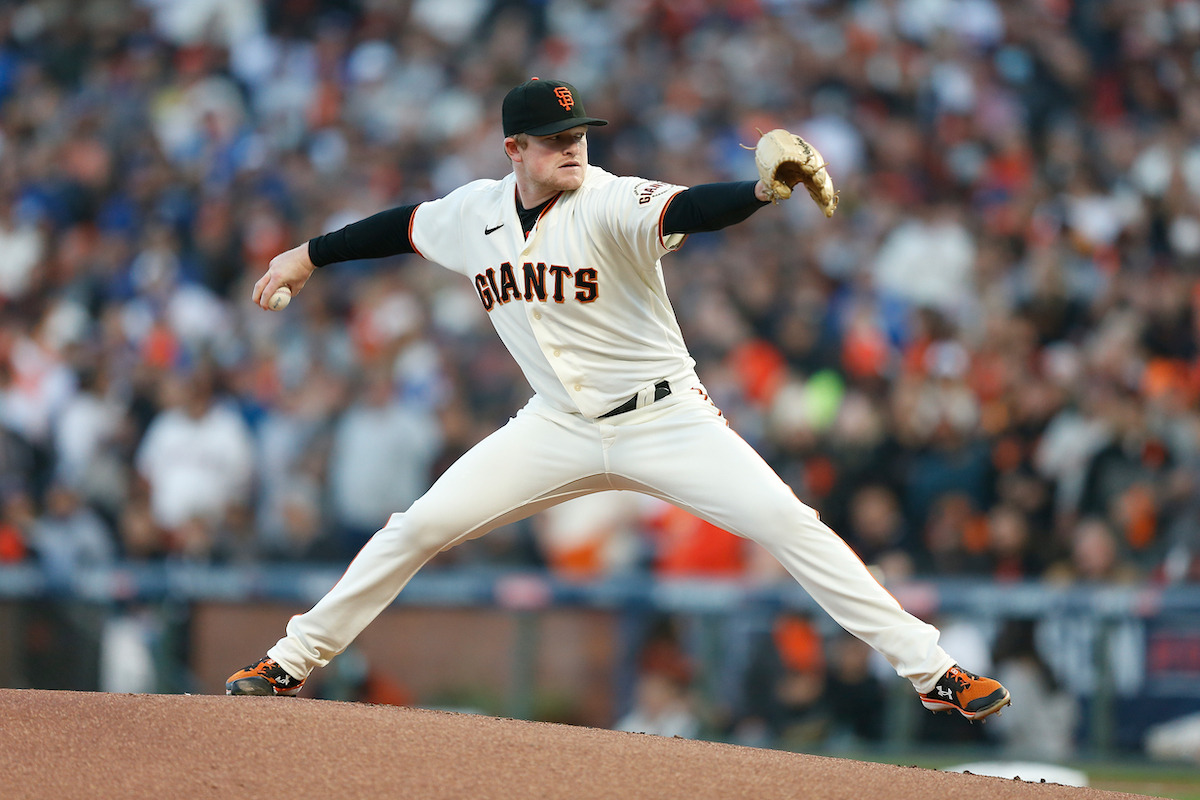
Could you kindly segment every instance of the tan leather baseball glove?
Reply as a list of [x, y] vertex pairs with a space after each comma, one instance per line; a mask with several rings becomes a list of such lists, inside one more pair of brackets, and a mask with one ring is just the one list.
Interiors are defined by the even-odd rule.
[[755, 149], [755, 161], [761, 179], [772, 202], [789, 198], [795, 185], [802, 183], [810, 195], [827, 217], [831, 217], [838, 205], [839, 195], [835, 190], [824, 159], [817, 150], [802, 138], [783, 129], [774, 129], [762, 135]]

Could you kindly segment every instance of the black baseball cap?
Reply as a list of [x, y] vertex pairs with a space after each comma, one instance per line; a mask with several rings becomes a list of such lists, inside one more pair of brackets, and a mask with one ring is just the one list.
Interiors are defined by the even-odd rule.
[[524, 133], [535, 136], [546, 136], [558, 133], [580, 125], [607, 125], [607, 120], [588, 117], [574, 87], [566, 82], [551, 79], [541, 80], [535, 77], [511, 90], [505, 97], [502, 107], [503, 132], [506, 137]]

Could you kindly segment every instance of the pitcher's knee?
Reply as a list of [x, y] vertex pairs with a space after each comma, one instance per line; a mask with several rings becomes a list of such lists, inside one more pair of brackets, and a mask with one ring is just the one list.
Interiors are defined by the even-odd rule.
[[446, 525], [411, 511], [393, 514], [386, 525], [375, 536], [381, 544], [407, 551], [416, 551], [432, 555], [442, 550], [461, 535], [461, 531], [453, 530]]
[[797, 500], [775, 502], [760, 506], [754, 515], [753, 528], [746, 531], [751, 538], [761, 542], [781, 541], [811, 535], [822, 535], [829, 531], [815, 511]]

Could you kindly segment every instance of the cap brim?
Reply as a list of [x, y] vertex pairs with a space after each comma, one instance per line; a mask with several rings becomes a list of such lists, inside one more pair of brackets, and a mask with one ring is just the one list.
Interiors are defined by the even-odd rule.
[[607, 121], [602, 119], [583, 117], [557, 121], [546, 125], [524, 131], [526, 134], [534, 136], [546, 136], [562, 132], [582, 125], [597, 126], [608, 125]]

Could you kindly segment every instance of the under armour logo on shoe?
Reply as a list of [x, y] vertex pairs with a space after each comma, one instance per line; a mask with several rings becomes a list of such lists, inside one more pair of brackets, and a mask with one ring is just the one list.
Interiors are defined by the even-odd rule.
[[277, 683], [283, 686], [289, 685], [291, 681], [290, 675], [285, 673], [275, 680]]
[[945, 687], [937, 686], [937, 692], [940, 696], [949, 699], [953, 699], [954, 693]]

